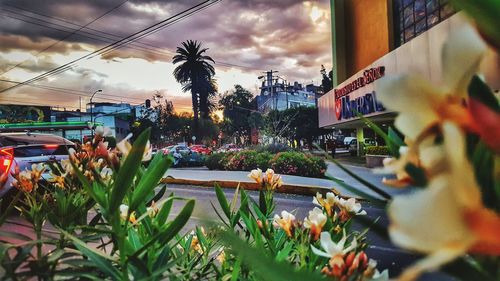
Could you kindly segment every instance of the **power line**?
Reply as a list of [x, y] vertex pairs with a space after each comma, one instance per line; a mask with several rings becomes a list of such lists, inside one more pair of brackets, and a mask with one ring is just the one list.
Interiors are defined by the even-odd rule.
[[[125, 0], [116, 6], [97, 17], [78, 29], [75, 30], [67, 35], [61, 39], [48, 46], [35, 54], [34, 56], [37, 57], [42, 53], [56, 45], [63, 41], [64, 41], [70, 37], [84, 28], [100, 19], [119, 8], [127, 2], [130, 0]], [[3, 72], [2, 74], [4, 74], [8, 72], [22, 64], [28, 60], [25, 60], [21, 62]]]
[[[4, 14], [6, 16], [32, 24], [45, 27], [64, 32], [71, 32], [76, 33], [81, 36], [94, 40], [109, 42], [109, 40], [116, 40], [116, 38], [120, 38], [120, 36], [114, 34], [73, 23], [72, 22], [55, 17], [42, 14], [10, 5], [10, 7], [33, 14], [63, 22], [70, 24], [79, 28], [77, 31], [75, 28], [34, 17], [26, 14], [3, 8], [4, 11], [39, 21], [40, 22], [35, 22], [27, 20], [26, 19]], [[127, 47], [141, 51], [154, 53], [158, 55], [162, 55], [171, 59], [175, 52], [168, 50], [164, 51], [160, 50], [155, 46], [150, 44], [139, 42], [129, 44], [131, 45]], [[216, 64], [230, 68], [234, 67], [238, 68], [261, 71], [261, 69], [256, 69], [245, 65], [230, 63], [218, 60], [217, 60]], [[104, 36], [86, 31], [82, 31], [82, 29], [88, 29], [103, 34], [110, 35], [108, 36]], [[51, 25], [62, 27], [70, 30], [63, 30], [49, 25]], [[116, 37], [111, 39], [109, 36]], [[39, 23], [43, 22], [47, 24]]]
[[[6, 101], [9, 102], [14, 102], [15, 105], [27, 105], [19, 102], [24, 102], [22, 101], [17, 100], [19, 99], [14, 100], [8, 99], [2, 99], [0, 102]], [[45, 103], [41, 103], [29, 101], [30, 104], [35, 105], [46, 106], [53, 107], [53, 105], [49, 105]], [[65, 107], [78, 109], [78, 107], [72, 106], [62, 106]], [[58, 107], [60, 106], [55, 106]], [[0, 105], [2, 105], [1, 103]]]
[[37, 76], [27, 80], [19, 84], [0, 90], [0, 93], [40, 80], [49, 76], [56, 75], [67, 70], [68, 69], [77, 62], [84, 59], [89, 59], [113, 50], [121, 46], [142, 38], [160, 30], [165, 27], [180, 20], [184, 19], [196, 12], [197, 10], [201, 10], [204, 6], [210, 6], [220, 1], [221, 0], [216, 0], [213, 2], [207, 0], [183, 11], [177, 14], [155, 24], [132, 34], [122, 39], [115, 42], [90, 53], [56, 68]]
[[[39, 85], [27, 84], [27, 86], [44, 89], [50, 90], [67, 94], [79, 96], [89, 98], [90, 96], [88, 92], [79, 90], [65, 88], [49, 86], [47, 85]], [[126, 99], [130, 99], [139, 101], [143, 102], [144, 100], [145, 99], [130, 97], [125, 98], [123, 96], [108, 94], [101, 93], [99, 96], [100, 99], [122, 102]], [[19, 84], [23, 82], [14, 81], [12, 80], [0, 79], [0, 81], [10, 83]], [[118, 97], [122, 99], [105, 98], [107, 97], [107, 96], [112, 97]], [[106, 96], [104, 97], [101, 96]]]

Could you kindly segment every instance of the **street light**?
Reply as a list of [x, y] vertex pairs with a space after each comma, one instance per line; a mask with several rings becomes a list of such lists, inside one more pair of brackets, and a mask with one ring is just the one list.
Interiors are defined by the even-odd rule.
[[90, 112], [90, 122], [92, 127], [91, 132], [91, 136], [93, 139], [94, 135], [94, 131], [93, 116], [93, 100], [94, 96], [98, 93], [103, 91], [100, 89], [98, 90], [96, 90], [92, 95], [90, 99], [90, 107], [91, 105]]

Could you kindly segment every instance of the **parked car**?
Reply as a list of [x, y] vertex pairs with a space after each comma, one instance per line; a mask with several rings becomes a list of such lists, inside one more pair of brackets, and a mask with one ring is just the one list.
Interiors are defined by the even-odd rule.
[[212, 149], [208, 147], [205, 145], [193, 145], [189, 147], [192, 151], [199, 153], [203, 155], [208, 155], [212, 153]]
[[343, 146], [347, 148], [349, 148], [351, 144], [352, 140], [356, 140], [356, 137], [345, 137], [343, 140]]
[[218, 152], [231, 152], [243, 150], [240, 148], [239, 148], [234, 144], [226, 144], [224, 145], [220, 148], [219, 147]]
[[[17, 167], [21, 171], [27, 168], [31, 169], [32, 164], [43, 163], [53, 161], [59, 161], [69, 158], [68, 149], [75, 147], [74, 143], [66, 139], [59, 136], [47, 134], [27, 133], [0, 133], [0, 176], [4, 177], [7, 176], [7, 179], [0, 188], [0, 197], [4, 196], [11, 188], [11, 185], [14, 180], [12, 173]], [[47, 168], [42, 175], [43, 179], [50, 179], [50, 172]]]
[[174, 151], [180, 153], [185, 154], [189, 154], [192, 152], [190, 148], [183, 144], [177, 144], [179, 145], [174, 145], [164, 148], [164, 153], [167, 154], [172, 154]]

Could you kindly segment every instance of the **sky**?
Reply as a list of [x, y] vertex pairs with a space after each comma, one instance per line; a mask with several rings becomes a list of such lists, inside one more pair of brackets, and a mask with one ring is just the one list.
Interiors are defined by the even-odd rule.
[[[80, 108], [80, 100], [84, 111], [90, 96], [97, 90], [103, 90], [94, 97], [94, 102], [122, 102], [138, 104], [158, 93], [174, 103], [176, 111], [191, 111], [190, 93], [183, 93], [181, 85], [174, 79], [172, 58], [177, 47], [185, 40], [198, 40], [214, 60], [217, 80], [221, 94], [232, 89], [237, 83], [257, 94], [261, 82], [257, 79], [267, 70], [278, 70], [280, 76], [290, 81], [320, 84], [321, 80], [320, 70], [322, 63], [327, 69], [331, 69], [331, 49], [329, 0], [307, 1], [281, 0], [221, 0], [204, 9], [136, 41], [109, 52], [78, 61], [64, 71], [1, 93], [0, 104], [18, 104], [49, 105], [74, 110]], [[204, 0], [69, 0], [1, 0], [0, 5], [0, 90], [16, 85], [12, 81], [23, 82], [88, 54], [201, 3]]]

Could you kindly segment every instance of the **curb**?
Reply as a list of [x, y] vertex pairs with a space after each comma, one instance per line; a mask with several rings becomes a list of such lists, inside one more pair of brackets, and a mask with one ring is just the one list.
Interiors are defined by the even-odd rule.
[[[256, 191], [260, 190], [260, 185], [256, 183], [252, 182], [223, 181], [213, 180], [205, 181], [201, 180], [179, 179], [168, 177], [163, 179], [159, 182], [167, 184], [173, 184], [190, 185], [212, 187], [216, 184], [223, 188], [230, 188], [234, 189], [238, 187], [248, 190]], [[313, 186], [293, 185], [287, 184], [283, 184], [282, 186], [276, 189], [276, 192], [281, 193], [293, 194], [311, 196], [315, 196], [318, 192], [325, 196], [327, 192], [333, 192], [335, 195], [346, 198], [350, 198], [351, 197], [342, 196], [334, 187], [328, 188]]]

